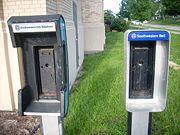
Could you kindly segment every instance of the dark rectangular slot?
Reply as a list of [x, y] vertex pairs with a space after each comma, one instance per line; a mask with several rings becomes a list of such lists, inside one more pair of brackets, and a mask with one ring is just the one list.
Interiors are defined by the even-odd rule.
[[39, 79], [39, 98], [42, 99], [56, 99], [57, 97], [56, 88], [55, 75], [55, 71], [54, 54], [54, 49], [51, 47], [45, 47], [43, 48], [38, 48], [36, 52], [38, 57]]
[[129, 97], [132, 98], [153, 98], [153, 92], [154, 78], [154, 74], [155, 56], [155, 43], [157, 42], [153, 41], [142, 42], [134, 41], [136, 42], [131, 42], [130, 53], [130, 88]]

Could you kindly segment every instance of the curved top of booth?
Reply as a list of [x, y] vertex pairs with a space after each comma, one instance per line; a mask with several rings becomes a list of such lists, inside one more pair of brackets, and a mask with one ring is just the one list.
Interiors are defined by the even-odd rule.
[[8, 24], [17, 23], [21, 23], [36, 22], [52, 22], [57, 21], [61, 18], [63, 18], [63, 16], [59, 14], [54, 14], [56, 15], [43, 15], [29, 16], [14, 16], [10, 17], [8, 21], [7, 22]]

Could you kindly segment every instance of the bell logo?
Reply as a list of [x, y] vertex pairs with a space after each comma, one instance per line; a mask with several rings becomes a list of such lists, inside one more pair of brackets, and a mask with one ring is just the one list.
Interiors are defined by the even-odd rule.
[[20, 29], [19, 25], [15, 25], [15, 28], [18, 32]]
[[132, 39], [134, 39], [138, 36], [134, 33], [131, 35]]

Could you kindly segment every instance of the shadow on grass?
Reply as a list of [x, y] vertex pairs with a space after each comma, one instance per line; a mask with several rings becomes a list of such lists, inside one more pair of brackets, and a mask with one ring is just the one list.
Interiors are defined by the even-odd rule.
[[[92, 84], [85, 88], [83, 94], [81, 93], [79, 97], [77, 95], [78, 101], [75, 106], [74, 112], [71, 112], [72, 114], [68, 120], [68, 122], [66, 123], [68, 126], [67, 128], [72, 130], [68, 130], [71, 132], [67, 132], [67, 135], [77, 135], [81, 134], [81, 130], [89, 130], [90, 133], [92, 131], [91, 126], [91, 124], [95, 124], [93, 120], [93, 116], [97, 108], [97, 106], [101, 105], [103, 102], [106, 103], [109, 95], [109, 90], [112, 86], [114, 80], [116, 76], [116, 70], [115, 70], [112, 68], [107, 68], [102, 72], [90, 82], [88, 83]], [[96, 119], [101, 119], [100, 116], [96, 116], [94, 117], [100, 117]], [[86, 83], [86, 79], [85, 82], [82, 83]], [[82, 90], [80, 87], [81, 91], [82, 91]], [[100, 81], [101, 79], [101, 83]]]
[[[77, 86], [73, 91], [73, 94], [71, 95], [70, 108], [69, 113], [65, 121], [66, 131], [66, 135], [76, 135], [103, 134], [108, 134], [107, 125], [111, 125], [111, 122], [107, 122], [108, 117], [111, 116], [112, 109], [111, 111], [105, 109], [107, 108], [111, 109], [110, 104], [112, 104], [108, 102], [108, 98], [110, 93], [110, 90], [113, 86], [113, 84], [119, 74], [117, 74], [117, 73], [119, 69], [117, 68], [118, 64], [116, 64], [117, 54], [113, 54], [119, 52], [115, 49], [119, 48], [119, 43], [117, 47], [117, 45], [118, 39], [120, 35], [119, 33], [112, 33], [109, 35], [107, 34], [108, 38], [112, 39], [111, 40], [107, 40], [106, 48], [104, 52], [99, 54], [86, 55], [85, 60], [83, 66], [83, 72], [86, 72], [77, 80], [80, 80], [80, 82]], [[116, 50], [116, 52], [111, 52], [111, 50]], [[113, 63], [114, 61], [114, 64], [110, 64], [108, 63]], [[106, 115], [103, 115], [103, 111], [104, 113]], [[116, 122], [117, 124], [117, 119]]]
[[[91, 54], [85, 55], [85, 57], [82, 67], [83, 67], [81, 72], [83, 72], [83, 74], [77, 78], [75, 79], [79, 81], [80, 81], [87, 77], [92, 72], [96, 69], [97, 69], [98, 66], [101, 65], [102, 61], [108, 57], [109, 57], [109, 54], [108, 53], [113, 50], [116, 50], [117, 52], [117, 47], [118, 49], [120, 45], [118, 43], [118, 46], [114, 46], [119, 42], [118, 40], [120, 37], [120, 33], [114, 32], [115, 33], [109, 32], [110, 33], [106, 33], [106, 37], [109, 37], [107, 38], [106, 39], [105, 49], [104, 52], [99, 53], [95, 54]], [[74, 90], [71, 91], [74, 92]], [[110, 40], [107, 39], [112, 39]]]

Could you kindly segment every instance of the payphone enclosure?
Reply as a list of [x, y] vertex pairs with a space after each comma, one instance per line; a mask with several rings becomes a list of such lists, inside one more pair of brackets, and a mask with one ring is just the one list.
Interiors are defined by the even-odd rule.
[[21, 76], [24, 80], [24, 88], [20, 89], [18, 93], [18, 105], [19, 115], [44, 115], [59, 116], [64, 117], [67, 113], [68, 109], [69, 95], [69, 80], [68, 59], [68, 55], [67, 44], [65, 23], [64, 18], [60, 15], [49, 15], [43, 16], [24, 16], [12, 17], [8, 20], [8, 24], [11, 36], [13, 47], [17, 48], [22, 51], [19, 55], [19, 63], [23, 66], [19, 66], [24, 69]]
[[132, 112], [160, 112], [164, 110], [166, 105], [168, 73], [169, 49], [169, 42], [170, 35], [167, 31], [151, 30], [128, 30], [125, 34], [125, 39], [124, 37], [125, 43], [124, 49], [125, 55], [125, 95], [126, 107], [127, 111]]

